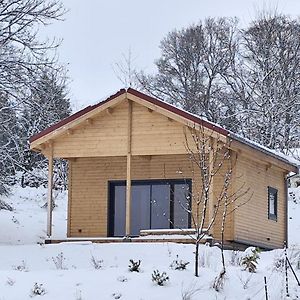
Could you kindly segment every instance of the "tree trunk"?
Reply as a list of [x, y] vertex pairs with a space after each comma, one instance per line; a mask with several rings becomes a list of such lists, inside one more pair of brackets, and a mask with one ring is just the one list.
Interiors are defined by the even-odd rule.
[[199, 270], [199, 241], [196, 241], [196, 245], [195, 258], [195, 276], [198, 277], [199, 277], [198, 268]]

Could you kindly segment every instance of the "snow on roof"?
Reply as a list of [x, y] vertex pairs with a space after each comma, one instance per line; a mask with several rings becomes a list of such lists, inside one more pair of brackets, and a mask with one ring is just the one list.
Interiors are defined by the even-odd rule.
[[269, 155], [281, 160], [282, 161], [295, 166], [298, 168], [300, 167], [300, 161], [291, 156], [282, 153], [276, 150], [272, 149], [271, 149], [251, 140], [241, 136], [232, 132], [230, 132], [228, 136], [234, 140], [241, 142], [248, 145], [249, 146]]

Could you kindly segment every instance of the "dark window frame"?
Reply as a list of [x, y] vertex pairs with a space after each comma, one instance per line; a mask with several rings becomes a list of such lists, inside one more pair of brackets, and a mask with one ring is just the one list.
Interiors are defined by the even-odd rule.
[[[278, 215], [278, 189], [277, 189], [273, 187], [268, 186], [268, 219], [270, 220], [277, 221]], [[270, 200], [270, 195], [273, 195], [274, 199], [274, 213], [271, 213], [270, 210], [270, 204], [271, 198]]]
[[[136, 180], [132, 180], [131, 183], [133, 185], [145, 185], [150, 184], [148, 185], [170, 184], [170, 217], [171, 221], [169, 222], [170, 226], [169, 228], [172, 229], [174, 228], [174, 213], [174, 184], [187, 184], [189, 188], [190, 197], [189, 198], [189, 209], [192, 210], [192, 179], [189, 178], [185, 179], [158, 179]], [[107, 205], [108, 209], [107, 210], [107, 232], [109, 237], [114, 237], [114, 219], [115, 215], [114, 214], [115, 210], [114, 205], [114, 191], [113, 187], [118, 186], [126, 186], [126, 180], [108, 180], [108, 190]], [[191, 223], [192, 219], [191, 217], [191, 213], [188, 213], [188, 228], [191, 228]], [[151, 214], [151, 209], [150, 212]]]

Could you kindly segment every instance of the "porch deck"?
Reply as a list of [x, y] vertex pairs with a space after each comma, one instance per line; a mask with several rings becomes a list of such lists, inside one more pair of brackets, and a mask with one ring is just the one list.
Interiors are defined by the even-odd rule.
[[[191, 229], [187, 230], [182, 230], [172, 229], [168, 230], [164, 229], [160, 229], [158, 230], [141, 230], [140, 236], [136, 237], [77, 237], [62, 239], [52, 239], [50, 238], [45, 240], [45, 244], [54, 244], [64, 242], [84, 242], [88, 241], [96, 243], [120, 243], [124, 242], [141, 243], [164, 243], [169, 242], [187, 244], [195, 244], [195, 231]], [[213, 237], [209, 235], [205, 235], [201, 242], [202, 243], [207, 243], [212, 244], [213, 240]]]

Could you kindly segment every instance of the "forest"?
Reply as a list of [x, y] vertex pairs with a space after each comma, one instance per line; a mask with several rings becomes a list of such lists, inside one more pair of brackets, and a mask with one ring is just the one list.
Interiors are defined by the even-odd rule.
[[[234, 17], [207, 18], [185, 28], [174, 29], [161, 39], [160, 48], [160, 55], [155, 62], [156, 72], [149, 74], [138, 67], [134, 67], [129, 56], [124, 57], [124, 61], [116, 65], [117, 77], [121, 80], [120, 88], [131, 86], [222, 126], [242, 136], [269, 148], [291, 155], [299, 147], [300, 67], [300, 21], [287, 15], [265, 11], [261, 11], [245, 28], [241, 26], [239, 20]], [[62, 42], [58, 39], [41, 39], [39, 31], [54, 22], [63, 22], [67, 12], [60, 0], [1, 0], [0, 5], [0, 194], [7, 194], [12, 185], [37, 186], [46, 184], [47, 165], [46, 158], [29, 150], [30, 137], [71, 114], [71, 102], [69, 98], [69, 80], [67, 67], [59, 62], [57, 50]], [[67, 162], [58, 160], [55, 163], [55, 188], [62, 189], [67, 188]]]

